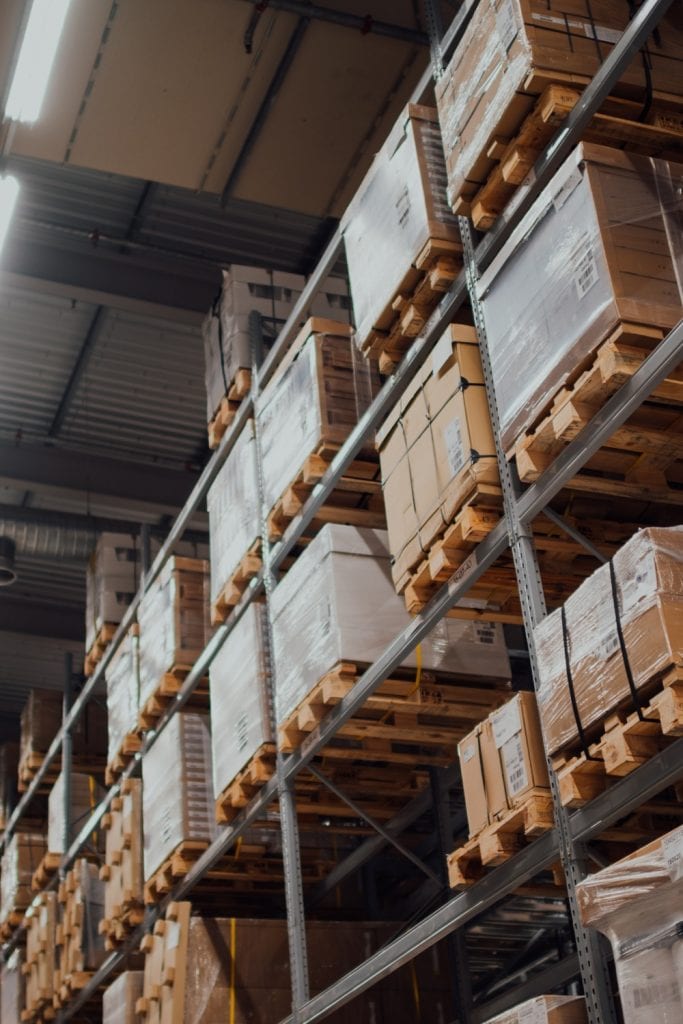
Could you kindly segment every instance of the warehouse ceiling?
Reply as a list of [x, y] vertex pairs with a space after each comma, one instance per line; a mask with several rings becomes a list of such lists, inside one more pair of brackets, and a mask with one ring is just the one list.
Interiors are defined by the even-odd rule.
[[[126, 530], [144, 522], [164, 531], [183, 502], [207, 456], [201, 322], [219, 286], [221, 267], [235, 261], [309, 274], [382, 141], [429, 63], [424, 0], [335, 0], [304, 11], [308, 4], [238, 0], [72, 0], [40, 117], [34, 125], [0, 125], [3, 167], [21, 182], [20, 198], [0, 260], [0, 535], [21, 536], [15, 585], [0, 590], [0, 678], [4, 710], [16, 711], [30, 685], [60, 685], [64, 652], [82, 650], [85, 558], [62, 542], [121, 522]], [[5, 0], [0, 6], [0, 103], [4, 109], [30, 0]], [[458, 5], [444, 1], [441, 12], [446, 25]], [[18, 667], [21, 636], [32, 638]], [[192, 526], [204, 530], [207, 517], [200, 513]]]

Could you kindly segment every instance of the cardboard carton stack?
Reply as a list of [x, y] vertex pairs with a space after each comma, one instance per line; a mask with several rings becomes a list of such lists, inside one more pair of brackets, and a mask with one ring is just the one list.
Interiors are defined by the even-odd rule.
[[106, 782], [110, 785], [125, 767], [129, 760], [141, 747], [138, 725], [138, 717], [140, 704], [139, 629], [136, 623], [126, 635], [106, 667], [105, 674], [107, 693], [108, 744]]
[[[142, 545], [140, 536], [121, 533], [103, 532], [98, 538], [95, 549], [90, 558], [86, 574], [86, 676], [91, 674], [139, 587], [141, 574]], [[154, 543], [153, 552], [159, 547]]]
[[122, 782], [120, 795], [112, 800], [109, 810], [102, 820], [102, 827], [106, 835], [106, 861], [100, 870], [100, 878], [104, 883], [104, 916], [98, 928], [104, 936], [108, 948], [115, 948], [142, 920], [144, 908], [143, 845], [142, 818], [142, 782], [138, 779], [127, 779]]
[[57, 906], [57, 894], [51, 891], [38, 894], [27, 913], [26, 956], [24, 968], [25, 980], [25, 1008], [20, 1019], [39, 1022], [54, 1019], [53, 1003], [55, 992]]
[[5, 1024], [21, 1024], [23, 1012], [25, 1008], [25, 986], [22, 954], [19, 950], [15, 950], [0, 969], [0, 1020]]
[[583, 996], [545, 995], [536, 997], [521, 1004], [490, 1019], [486, 1024], [587, 1024], [587, 1016], [585, 1000]]
[[[66, 828], [65, 785], [64, 773], [60, 773], [48, 796], [48, 813], [47, 850], [33, 878], [33, 886], [36, 891], [42, 889], [50, 878], [58, 869], [61, 859], [79, 834], [104, 795], [104, 790], [98, 783], [94, 776], [76, 772], [71, 772], [69, 782], [69, 822]], [[103, 850], [103, 837], [97, 828], [90, 834], [88, 846], [92, 854]]]
[[[19, 791], [25, 790], [40, 766], [61, 724], [62, 716], [62, 695], [59, 691], [39, 689], [32, 689], [21, 714], [20, 750], [19, 759]], [[74, 727], [72, 733], [74, 766], [97, 772], [103, 769], [106, 754], [107, 732], [106, 712], [97, 699], [89, 701]], [[52, 762], [47, 774], [46, 783], [51, 786], [57, 779], [59, 760]]]
[[103, 995], [102, 1004], [102, 1024], [138, 1024], [135, 1006], [143, 993], [143, 972], [126, 970], [108, 985]]
[[3, 938], [8, 938], [12, 931], [21, 923], [26, 909], [32, 901], [33, 893], [31, 886], [33, 874], [38, 867], [44, 855], [46, 847], [45, 836], [23, 832], [15, 832], [4, 850], [0, 867], [0, 932]]
[[106, 956], [104, 941], [98, 927], [104, 911], [104, 884], [100, 879], [97, 865], [84, 859], [78, 859], [59, 887], [59, 917], [56, 938], [58, 957], [58, 968], [55, 978], [55, 989], [59, 1005], [65, 1005], [75, 992], [83, 988], [92, 974], [103, 963]]

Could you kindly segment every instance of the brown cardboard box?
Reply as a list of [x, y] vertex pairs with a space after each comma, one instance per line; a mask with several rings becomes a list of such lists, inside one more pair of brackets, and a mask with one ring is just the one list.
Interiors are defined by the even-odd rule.
[[32, 878], [46, 851], [45, 836], [17, 831], [11, 838], [2, 855], [0, 878], [0, 923], [7, 922], [15, 911], [22, 912], [31, 902], [34, 896], [31, 886]]
[[584, 996], [542, 995], [529, 1000], [489, 1020], [486, 1024], [587, 1024], [587, 1015], [585, 1000]]
[[19, 950], [15, 950], [0, 970], [0, 1021], [4, 1024], [19, 1024], [22, 1020], [22, 1012], [25, 1006], [25, 986], [22, 955]]
[[410, 576], [430, 546], [478, 488], [487, 495], [492, 506], [496, 505], [500, 492], [495, 449], [479, 352], [474, 328], [463, 325], [451, 325], [381, 428], [377, 435], [391, 553], [393, 558], [392, 576], [398, 592], [404, 590]]
[[55, 970], [56, 959], [57, 896], [54, 891], [39, 893], [27, 912], [25, 983], [25, 1005], [28, 1015], [25, 1019], [40, 1019], [39, 1011], [46, 999], [50, 1007], [56, 984]]
[[[21, 714], [19, 769], [19, 789], [25, 788], [26, 783], [42, 760], [61, 725], [62, 715], [62, 693], [56, 690], [32, 689]], [[107, 742], [107, 721], [105, 708], [96, 700], [90, 700], [72, 730], [74, 767], [91, 765], [106, 756]]]
[[137, 1024], [135, 1008], [138, 999], [142, 996], [143, 980], [143, 971], [125, 971], [108, 986], [103, 995], [102, 1006], [102, 1024]]

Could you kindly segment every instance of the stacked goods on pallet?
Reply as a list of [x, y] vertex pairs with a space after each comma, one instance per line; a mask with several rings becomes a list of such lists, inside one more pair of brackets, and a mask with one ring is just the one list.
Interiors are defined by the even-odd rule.
[[8, 938], [12, 931], [21, 923], [26, 909], [34, 896], [31, 886], [33, 874], [39, 865], [45, 852], [45, 836], [17, 831], [12, 837], [4, 850], [0, 867], [0, 933], [3, 938]]
[[[646, 355], [683, 314], [678, 251], [683, 200], [674, 185], [683, 173], [683, 165], [648, 159], [612, 149], [584, 144], [576, 149], [552, 180], [478, 283], [486, 324], [504, 450], [515, 454], [521, 479], [533, 481], [606, 400], [635, 370]], [[651, 496], [672, 500], [665, 481], [680, 446], [669, 442], [680, 435], [679, 413], [683, 390], [679, 371], [652, 393], [658, 404], [647, 405], [632, 416], [633, 429], [620, 429], [607, 445], [612, 451], [598, 453], [568, 486], [590, 493], [640, 497], [643, 485], [643, 454], [649, 456]]]
[[79, 859], [60, 885], [58, 897], [59, 907], [59, 919], [56, 936], [59, 966], [55, 976], [55, 993], [57, 1005], [66, 1005], [74, 994], [84, 987], [97, 969], [104, 961], [106, 954], [104, 941], [99, 932], [98, 926], [104, 911], [104, 883], [100, 880], [98, 866], [84, 859]]
[[[209, 444], [214, 448], [232, 420], [239, 402], [249, 392], [254, 358], [259, 358], [263, 353], [254, 352], [249, 327], [249, 314], [256, 311], [261, 317], [261, 336], [255, 342], [269, 348], [292, 311], [305, 285], [304, 277], [296, 274], [271, 271], [248, 266], [232, 265], [223, 275], [222, 289], [203, 325]], [[346, 283], [342, 279], [328, 278], [302, 318], [302, 323], [309, 315], [337, 319], [348, 306]]]
[[[484, 231], [491, 226], [555, 132], [577, 102], [582, 90], [614, 47], [632, 17], [629, 8], [603, 0], [592, 3], [567, 0], [495, 0], [477, 6], [463, 38], [435, 89], [448, 171], [448, 198], [455, 212], [471, 216], [476, 227]], [[626, 142], [643, 153], [666, 155], [680, 149], [683, 136], [681, 119], [683, 30], [679, 19], [670, 11], [641, 53], [635, 55], [583, 136], [590, 141]]]
[[446, 195], [446, 169], [436, 111], [424, 106], [409, 105], [400, 116], [394, 129], [375, 159], [343, 218], [342, 223], [358, 341], [361, 351], [380, 362], [381, 372], [389, 372], [400, 359], [444, 293], [450, 288], [460, 268], [462, 251], [456, 219], [449, 210]]
[[500, 519], [501, 492], [495, 447], [475, 329], [461, 324], [449, 327], [377, 434], [392, 562], [392, 574], [397, 593], [405, 593], [409, 611], [418, 611], [424, 601], [423, 593], [452, 574], [468, 552]]
[[489, 1020], [486, 1024], [586, 1024], [587, 1016], [585, 1000], [584, 996], [542, 995], [529, 1000]]
[[124, 638], [106, 667], [105, 674], [107, 693], [108, 744], [106, 782], [111, 785], [127, 764], [130, 759], [142, 747], [138, 729], [138, 718], [140, 703], [139, 660], [139, 629], [135, 624]]
[[140, 695], [139, 726], [143, 729], [153, 726], [177, 692], [184, 678], [205, 646], [209, 633], [209, 566], [205, 560], [174, 555], [166, 564], [159, 575], [142, 597], [138, 612], [140, 633], [139, 650], [139, 671]]
[[605, 934], [611, 942], [617, 974], [624, 1024], [678, 1024], [683, 1018], [683, 937], [681, 929], [681, 907], [683, 903], [683, 826], [652, 842], [636, 852], [588, 877], [577, 886], [577, 899], [583, 923]]
[[20, 1024], [25, 1006], [25, 983], [24, 978], [22, 956], [19, 950], [15, 950], [3, 964], [0, 970], [0, 1021], [4, 1024]]
[[213, 623], [222, 622], [238, 602], [248, 582], [260, 570], [260, 507], [254, 423], [249, 420], [207, 494], [207, 508], [209, 516], [211, 576], [211, 617]]
[[274, 746], [270, 718], [270, 702], [267, 684], [265, 656], [265, 632], [264, 611], [261, 605], [252, 602], [231, 632], [213, 660], [210, 670], [211, 724], [213, 780], [217, 820], [228, 821], [249, 801], [256, 785], [271, 776], [274, 765]]
[[140, 535], [105, 532], [98, 537], [95, 549], [90, 558], [86, 573], [86, 655], [85, 674], [91, 675], [96, 665], [114, 634], [139, 586], [141, 574], [142, 547]]
[[144, 911], [143, 884], [142, 782], [138, 779], [124, 779], [121, 784], [120, 795], [112, 799], [109, 810], [102, 819], [102, 827], [106, 833], [106, 863], [100, 868], [100, 878], [105, 882], [104, 903], [104, 916], [99, 926], [100, 933], [104, 935], [107, 948], [115, 948], [124, 940], [128, 933], [141, 923]]
[[[62, 718], [62, 693], [51, 690], [35, 689], [31, 691], [21, 714], [20, 751], [19, 758], [19, 791], [25, 790], [42, 764], [45, 756], [60, 727]], [[107, 738], [106, 710], [95, 700], [90, 700], [71, 730], [73, 765], [97, 772], [103, 769]], [[49, 766], [44, 785], [48, 788], [55, 782], [60, 770], [58, 757]]]
[[17, 800], [18, 769], [19, 757], [19, 744], [15, 742], [0, 743], [0, 833], [6, 828]]
[[56, 961], [57, 894], [53, 892], [44, 892], [37, 896], [27, 912], [26, 949], [26, 957], [23, 969], [25, 976], [25, 1009], [20, 1019], [30, 1021], [46, 1021], [54, 1018], [55, 973]]
[[[61, 859], [79, 834], [104, 795], [104, 790], [98, 783], [94, 776], [75, 772], [70, 773], [68, 789], [69, 794], [68, 827], [66, 827], [65, 784], [64, 772], [60, 774], [50, 792], [48, 802], [47, 850], [40, 864], [34, 874], [33, 883], [34, 891], [42, 889], [59, 867]], [[97, 853], [103, 847], [101, 835], [96, 829], [89, 838], [88, 846], [92, 853]]]
[[683, 527], [642, 529], [616, 553], [612, 561], [596, 570], [564, 604], [539, 624], [534, 632], [540, 678], [538, 700], [547, 752], [557, 769], [562, 803], [577, 805], [601, 792], [609, 777], [627, 775], [683, 730], [681, 707], [683, 650]]
[[[291, 518], [295, 517], [313, 487], [323, 475], [332, 459], [370, 403], [377, 377], [368, 363], [356, 351], [351, 339], [351, 328], [341, 323], [312, 319], [306, 325], [258, 400], [257, 410], [263, 468], [265, 509], [268, 514], [268, 532], [271, 540], [279, 539]], [[383, 525], [384, 515], [375, 451], [363, 449], [347, 470], [316, 519], [315, 524], [331, 521], [373, 526]]]
[[143, 992], [143, 971], [125, 971], [108, 986], [103, 995], [102, 1004], [102, 1024], [138, 1024], [135, 1007]]
[[485, 867], [500, 863], [518, 851], [527, 839], [535, 837], [553, 826], [552, 799], [536, 699], [533, 693], [519, 692], [501, 708], [493, 712], [459, 743], [458, 750], [469, 829], [470, 841], [449, 856], [449, 877], [452, 886], [468, 885], [480, 878]]
[[174, 716], [143, 759], [143, 817], [145, 902], [155, 902], [159, 895], [171, 888], [174, 879], [182, 875], [213, 839], [215, 833], [213, 791], [211, 779], [211, 741], [208, 717], [200, 714], [181, 712]]
[[[392, 585], [386, 532], [329, 524], [317, 535], [274, 590], [271, 603], [274, 652], [277, 675], [275, 701], [280, 747], [288, 751], [299, 745], [305, 734], [315, 728], [325, 711], [351, 689], [366, 665], [373, 663], [411, 620]], [[447, 746], [450, 761], [454, 744], [504, 699], [503, 685], [510, 677], [510, 666], [500, 625], [444, 619], [396, 673], [397, 678], [385, 682], [367, 703], [365, 718], [342, 728], [340, 736], [359, 740], [358, 757], [374, 746], [373, 739], [382, 738], [380, 746], [389, 758], [387, 738], [405, 744]]]
[[[189, 902], [170, 905], [165, 920], [158, 922], [154, 934], [146, 937], [142, 947], [146, 955], [143, 994], [137, 1005], [141, 1021], [163, 1024], [203, 1024], [228, 1019], [235, 1024], [267, 1024], [288, 1016], [291, 1010], [290, 972], [285, 921], [192, 917]], [[449, 970], [435, 948], [433, 955], [425, 955], [372, 987], [360, 1000], [331, 1015], [330, 1020], [338, 1024], [354, 1021], [360, 1024], [383, 1021], [445, 1020], [450, 1018], [452, 994]], [[390, 933], [386, 926], [361, 923], [307, 921], [311, 995], [327, 987], [366, 955], [378, 948]]]

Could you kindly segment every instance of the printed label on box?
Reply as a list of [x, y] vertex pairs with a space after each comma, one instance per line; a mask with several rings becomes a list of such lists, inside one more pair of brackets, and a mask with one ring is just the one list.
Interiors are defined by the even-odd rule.
[[638, 571], [629, 578], [627, 585], [621, 588], [621, 610], [622, 616], [632, 610], [640, 601], [653, 595], [657, 588], [657, 579], [654, 558], [648, 556], [644, 563], [639, 564]]
[[449, 464], [453, 475], [457, 475], [464, 466], [467, 460], [462, 440], [461, 425], [459, 417], [455, 417], [444, 429], [444, 439], [446, 447]]
[[502, 755], [506, 779], [506, 786], [509, 796], [513, 797], [528, 787], [528, 778], [521, 739], [521, 734], [517, 733], [502, 746]]
[[465, 765], [474, 758], [476, 753], [476, 744], [473, 743], [461, 750], [460, 754], [461, 760]]
[[237, 720], [235, 727], [236, 731], [237, 743], [238, 751], [241, 753], [247, 745], [248, 741], [248, 730], [249, 728], [248, 715], [244, 712]]
[[547, 1020], [547, 1016], [544, 1004], [541, 1000], [533, 1000], [517, 1009], [518, 1024], [546, 1024]]
[[494, 623], [482, 622], [474, 622], [474, 630], [476, 641], [483, 644], [492, 645], [496, 642], [496, 631]]
[[595, 254], [592, 242], [588, 235], [584, 235], [572, 253], [570, 260], [573, 270], [573, 276], [578, 298], [582, 299], [598, 281], [599, 277]]
[[518, 699], [513, 699], [496, 711], [491, 716], [491, 721], [496, 748], [500, 750], [513, 736], [521, 731], [521, 720]]
[[598, 656], [601, 660], [606, 661], [619, 650], [620, 647], [615, 625], [614, 631], [605, 636], [601, 637], [598, 647]]
[[663, 837], [661, 841], [664, 859], [672, 881], [678, 881], [683, 879], [683, 826], [673, 832]]

